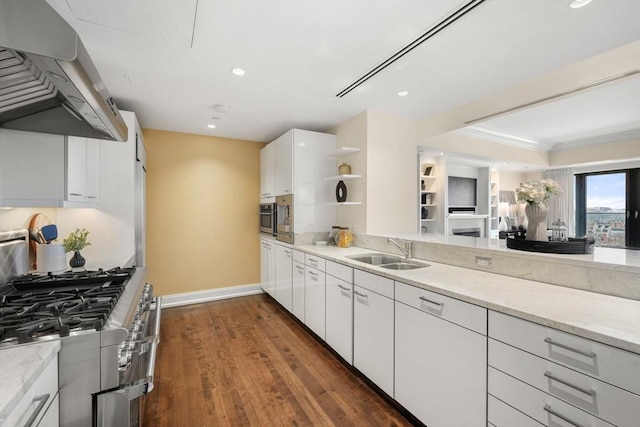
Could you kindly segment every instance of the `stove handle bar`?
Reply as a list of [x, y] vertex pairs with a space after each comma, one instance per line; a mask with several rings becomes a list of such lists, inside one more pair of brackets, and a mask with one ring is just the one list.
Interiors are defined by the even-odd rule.
[[149, 336], [147, 341], [151, 343], [149, 358], [149, 362], [147, 368], [146, 377], [150, 383], [147, 392], [150, 392], [154, 387], [153, 383], [157, 350], [160, 340], [161, 307], [162, 301], [162, 297], [157, 295], [154, 299], [156, 313], [153, 332]]

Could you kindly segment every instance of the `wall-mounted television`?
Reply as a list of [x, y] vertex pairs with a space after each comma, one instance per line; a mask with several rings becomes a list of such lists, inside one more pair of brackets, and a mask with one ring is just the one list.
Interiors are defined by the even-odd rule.
[[477, 179], [475, 178], [460, 177], [454, 176], [448, 176], [448, 205], [456, 207], [473, 207], [477, 206]]

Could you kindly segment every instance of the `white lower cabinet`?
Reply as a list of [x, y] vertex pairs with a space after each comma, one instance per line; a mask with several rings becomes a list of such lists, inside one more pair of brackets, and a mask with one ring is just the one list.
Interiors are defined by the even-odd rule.
[[261, 288], [275, 298], [275, 294], [276, 268], [275, 243], [266, 239], [261, 239]]
[[[305, 290], [304, 286], [305, 272], [304, 261], [300, 262], [296, 260], [296, 252], [300, 252], [294, 250], [294, 258], [292, 272], [292, 312], [299, 320], [304, 322], [305, 308]], [[301, 258], [304, 260], [304, 256]]]
[[395, 399], [425, 424], [431, 427], [485, 426], [487, 422], [486, 409], [486, 371], [487, 361], [486, 357], [487, 339], [485, 335], [458, 325], [454, 322], [464, 323], [475, 318], [477, 323], [486, 325], [486, 309], [417, 288], [412, 286], [396, 282], [395, 323]]
[[353, 269], [330, 261], [326, 261], [326, 342], [346, 361], [350, 364], [354, 363], [352, 357], [353, 351], [353, 305], [352, 301], [353, 289], [352, 279]]
[[304, 324], [308, 327], [317, 335], [325, 341], [325, 273], [315, 268], [305, 265], [305, 278], [304, 280], [305, 286], [304, 290], [305, 304]]
[[492, 396], [488, 395], [488, 425], [496, 427], [543, 427], [543, 424], [540, 423]]
[[[353, 335], [353, 365], [386, 393], [390, 396], [394, 397], [394, 303], [392, 298], [377, 293], [363, 286], [367, 284], [369, 273], [362, 274], [361, 270], [354, 270]], [[392, 282], [388, 285], [393, 295], [393, 281], [379, 276], [371, 275], [375, 281], [384, 279]]]
[[275, 272], [276, 276], [275, 281], [275, 298], [287, 311], [292, 312], [292, 270], [293, 266], [292, 247], [279, 244], [275, 244]]
[[640, 355], [500, 313], [490, 311], [488, 356], [489, 372], [488, 393], [519, 411], [547, 426], [601, 426], [640, 427]]

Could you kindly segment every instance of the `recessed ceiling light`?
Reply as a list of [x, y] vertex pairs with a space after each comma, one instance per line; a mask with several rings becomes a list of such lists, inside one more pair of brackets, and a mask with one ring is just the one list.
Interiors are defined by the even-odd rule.
[[577, 9], [575, 8], [580, 8], [588, 4], [593, 0], [572, 0], [569, 5], [572, 8]]
[[214, 129], [212, 128], [216, 128], [216, 125], [210, 124], [209, 123], [208, 128]]
[[219, 113], [226, 113], [230, 111], [230, 109], [228, 106], [221, 104], [217, 104], [213, 106], [214, 111], [215, 111]]
[[441, 151], [440, 156], [444, 156], [444, 153], [442, 152]]
[[234, 68], [230, 71], [232, 71], [232, 73], [238, 76], [242, 76], [245, 75], [245, 70], [244, 70], [240, 68]]
[[403, 96], [407, 96], [409, 93], [408, 91], [404, 90], [397, 92], [397, 95], [403, 97]]

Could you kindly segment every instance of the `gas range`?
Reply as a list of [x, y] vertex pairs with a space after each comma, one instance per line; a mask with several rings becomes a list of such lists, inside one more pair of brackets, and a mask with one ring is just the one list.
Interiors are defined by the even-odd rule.
[[28, 272], [28, 250], [29, 236], [27, 230], [0, 231], [0, 349], [59, 339], [61, 344], [58, 356], [59, 401], [60, 407], [59, 422], [66, 427], [105, 426], [119, 427], [140, 425], [139, 411], [141, 398], [153, 389], [154, 367], [160, 332], [161, 298], [153, 296], [153, 286], [146, 282], [146, 267], [118, 267], [106, 270], [68, 271], [58, 274], [33, 274]]
[[58, 274], [30, 274], [16, 277], [11, 281], [0, 286], [0, 343], [4, 344], [13, 342], [24, 343], [31, 342], [41, 337], [52, 336], [66, 337], [72, 332], [88, 329], [98, 331], [102, 329], [118, 301], [128, 280], [135, 271], [135, 267], [125, 268], [118, 267], [109, 270], [81, 271], [69, 271]]

